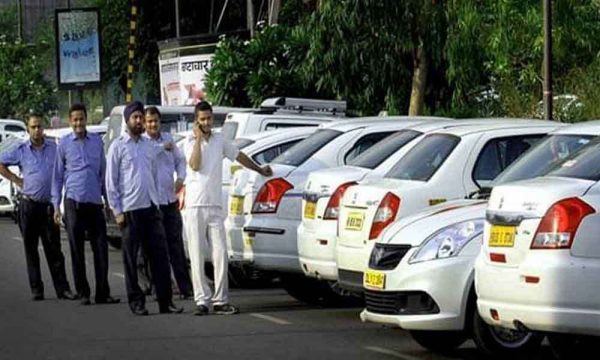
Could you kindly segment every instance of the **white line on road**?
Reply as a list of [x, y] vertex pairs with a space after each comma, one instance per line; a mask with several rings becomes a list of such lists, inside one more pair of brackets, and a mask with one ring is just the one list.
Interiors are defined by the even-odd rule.
[[272, 316], [263, 314], [255, 313], [250, 313], [250, 317], [251, 316], [272, 322], [281, 325], [287, 325], [291, 324], [291, 322]]
[[113, 275], [121, 278], [125, 278], [124, 274], [118, 273], [113, 273]]
[[379, 347], [375, 346], [367, 346], [363, 348], [365, 349], [374, 352], [387, 355], [393, 356], [400, 359], [407, 360], [419, 360], [419, 358], [401, 353], [393, 350]]

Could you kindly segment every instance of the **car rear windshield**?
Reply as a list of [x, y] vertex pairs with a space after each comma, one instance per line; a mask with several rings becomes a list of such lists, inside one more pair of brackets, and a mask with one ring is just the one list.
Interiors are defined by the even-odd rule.
[[459, 137], [447, 134], [432, 134], [424, 138], [402, 157], [384, 177], [404, 180], [428, 181], [432, 177], [445, 161], [460, 141]]
[[239, 149], [243, 149], [252, 144], [256, 142], [255, 141], [250, 139], [243, 138], [240, 138], [233, 140], [233, 144]]
[[590, 143], [594, 136], [588, 135], [563, 134], [563, 135], [556, 134], [546, 137], [524, 154], [497, 177], [491, 185], [494, 186], [499, 184], [542, 176], [552, 169], [557, 163], [562, 161], [584, 146]]
[[222, 132], [224, 138], [230, 140], [234, 140], [238, 127], [238, 122], [232, 121], [226, 121], [223, 125], [221, 130], [221, 134]]
[[576, 152], [571, 156], [553, 167], [546, 175], [550, 176], [554, 176], [574, 178], [591, 180], [596, 181], [600, 180], [600, 158], [600, 139], [596, 138], [587, 145]]
[[273, 159], [272, 164], [281, 164], [295, 166], [299, 166], [303, 163], [315, 153], [327, 144], [342, 134], [342, 132], [329, 129], [322, 129], [324, 130], [319, 130], [290, 148], [280, 155]]
[[374, 169], [389, 157], [406, 145], [406, 144], [422, 134], [421, 132], [413, 130], [400, 130], [374, 145], [366, 151], [347, 163], [350, 165], [370, 169]]

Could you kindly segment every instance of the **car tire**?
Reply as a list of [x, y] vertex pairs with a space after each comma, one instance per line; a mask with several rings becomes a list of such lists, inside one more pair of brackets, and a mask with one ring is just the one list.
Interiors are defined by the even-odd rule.
[[540, 348], [541, 343], [544, 337], [542, 334], [528, 331], [506, 329], [489, 325], [482, 319], [477, 310], [477, 307], [473, 307], [474, 314], [472, 314], [473, 322], [473, 339], [478, 349], [487, 355], [502, 358], [527, 357]]
[[239, 288], [253, 289], [271, 287], [275, 277], [272, 273], [258, 270], [248, 264], [230, 263], [228, 268], [229, 280], [232, 287]]
[[410, 333], [413, 339], [421, 346], [435, 353], [446, 354], [453, 352], [457, 348], [464, 343], [467, 338], [465, 331], [435, 331], [411, 330]]
[[586, 358], [588, 354], [594, 353], [594, 343], [597, 343], [598, 337], [572, 335], [568, 334], [548, 334], [548, 338], [554, 357], [559, 360], [566, 359], [575, 359]]

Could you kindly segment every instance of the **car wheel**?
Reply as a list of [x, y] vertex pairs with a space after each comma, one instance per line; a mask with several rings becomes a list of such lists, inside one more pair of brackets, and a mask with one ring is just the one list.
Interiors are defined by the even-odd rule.
[[230, 283], [231, 283], [232, 287], [241, 288], [263, 288], [272, 286], [273, 281], [275, 277], [272, 273], [258, 270], [247, 264], [242, 264], [230, 263], [228, 271]]
[[463, 343], [467, 338], [465, 332], [461, 331], [420, 331], [412, 330], [410, 333], [413, 339], [421, 346], [433, 352], [444, 354], [451, 353]]
[[477, 307], [473, 307], [473, 339], [479, 350], [484, 353], [502, 358], [519, 356], [521, 355], [526, 356], [532, 353], [539, 348], [544, 336], [538, 333], [524, 330], [513, 330], [487, 324], [481, 317], [477, 311]]
[[582, 336], [563, 334], [548, 334], [548, 339], [550, 343], [553, 355], [557, 359], [573, 359], [586, 358], [586, 354], [590, 354], [594, 352], [593, 342], [597, 342], [598, 338], [587, 336]]

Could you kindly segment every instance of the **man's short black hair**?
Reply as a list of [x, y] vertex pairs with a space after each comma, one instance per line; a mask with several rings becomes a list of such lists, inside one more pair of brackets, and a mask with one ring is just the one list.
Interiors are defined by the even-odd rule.
[[212, 115], [213, 110], [211, 104], [206, 101], [202, 101], [198, 103], [195, 106], [194, 114], [197, 115], [198, 112], [201, 111], [210, 111]]
[[87, 119], [87, 110], [84, 104], [80, 103], [73, 103], [69, 109], [69, 115], [70, 117], [72, 113], [76, 111], [82, 111]]
[[25, 124], [27, 126], [29, 126], [29, 121], [33, 118], [39, 118], [43, 124], [44, 120], [44, 118], [42, 114], [37, 112], [31, 112], [27, 114], [26, 114], [24, 118]]
[[154, 115], [158, 116], [159, 120], [161, 118], [161, 114], [159, 110], [156, 106], [149, 106], [144, 110], [145, 115]]

